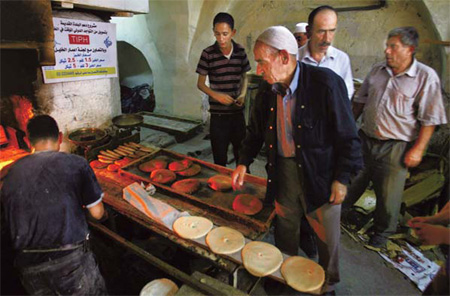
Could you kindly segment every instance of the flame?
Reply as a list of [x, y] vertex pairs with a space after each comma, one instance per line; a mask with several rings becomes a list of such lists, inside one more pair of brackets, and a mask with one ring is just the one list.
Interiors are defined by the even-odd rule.
[[18, 124], [18, 126], [22, 131], [26, 132], [26, 128], [29, 120], [34, 116], [33, 111], [33, 107], [30, 100], [27, 97], [23, 96], [13, 95], [11, 98], [11, 103], [12, 101], [14, 113]]
[[7, 148], [1, 149], [0, 156], [0, 179], [4, 179], [3, 178], [8, 172], [13, 163], [17, 160], [25, 156], [29, 155], [29, 153], [24, 150], [15, 148], [16, 147], [11, 147]]
[[10, 164], [14, 162], [14, 160], [8, 160], [6, 161], [0, 162], [0, 171], [5, 167]]
[[[6, 130], [3, 130], [3, 137], [2, 144], [8, 144], [6, 148], [1, 149], [0, 156], [0, 179], [4, 177], [7, 173], [13, 162], [29, 154], [26, 150], [19, 149], [19, 145], [18, 140], [16, 137], [16, 127], [6, 126]], [[27, 97], [23, 96], [14, 95], [10, 97], [11, 104], [12, 102], [13, 111], [17, 124], [17, 128], [26, 133], [26, 128], [29, 121], [34, 115], [33, 112], [33, 107], [31, 101]], [[24, 136], [24, 140], [28, 147], [31, 147], [28, 138]], [[9, 136], [9, 140], [6, 136], [7, 133]]]

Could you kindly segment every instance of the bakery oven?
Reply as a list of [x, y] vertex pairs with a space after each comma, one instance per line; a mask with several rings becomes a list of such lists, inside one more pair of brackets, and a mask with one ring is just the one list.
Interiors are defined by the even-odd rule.
[[[84, 18], [95, 21], [102, 21], [93, 11], [69, 11], [56, 7], [54, 1], [40, 0], [33, 1], [25, 0], [0, 1], [1, 23], [0, 30], [1, 46], [0, 44], [1, 71], [0, 122], [0, 163], [17, 158], [14, 156], [29, 153], [30, 146], [25, 132], [28, 121], [33, 115], [44, 114], [49, 114], [54, 117], [65, 137], [61, 147], [62, 151], [73, 152], [86, 156], [94, 147], [104, 145], [110, 137], [119, 136], [123, 138], [123, 134], [132, 134], [129, 130], [127, 132], [111, 130], [113, 126], [111, 118], [116, 115], [120, 114], [120, 102], [118, 92], [118, 79], [87, 80], [64, 83], [65, 82], [44, 84], [42, 73], [42, 66], [50, 66], [55, 65], [53, 17], [74, 18]], [[76, 130], [72, 138], [67, 137]], [[95, 128], [102, 128], [96, 132]], [[99, 11], [95, 13], [102, 15]]]
[[0, 140], [0, 170], [5, 166], [17, 159], [28, 154], [30, 150], [30, 144], [26, 135], [26, 126], [29, 120], [33, 115], [33, 109], [31, 101], [27, 96], [16, 95], [12, 95], [2, 99], [0, 107], [1, 111]]
[[53, 31], [51, 6], [49, 1], [1, 1], [1, 43], [0, 50], [1, 64], [0, 131], [0, 168], [13, 161], [29, 153], [30, 145], [25, 133], [28, 120], [35, 114], [46, 110], [40, 110], [39, 105], [35, 97], [36, 87], [39, 82], [39, 74], [40, 66], [47, 65], [53, 65], [55, 61], [53, 49]]
[[30, 144], [26, 135], [26, 127], [29, 120], [35, 113], [40, 111], [38, 107], [37, 101], [34, 97], [34, 84], [36, 80], [36, 72], [39, 64], [38, 60], [38, 56], [35, 50], [17, 49], [5, 49], [1, 48], [1, 85], [0, 110], [0, 169], [15, 160], [26, 155], [30, 152]]

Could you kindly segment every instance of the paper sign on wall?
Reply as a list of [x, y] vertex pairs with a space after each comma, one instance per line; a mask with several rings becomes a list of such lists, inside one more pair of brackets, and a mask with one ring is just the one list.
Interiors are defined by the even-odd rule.
[[56, 64], [55, 66], [43, 66], [42, 69], [45, 83], [51, 83], [82, 80], [117, 77], [117, 58], [116, 29], [115, 24], [109, 23], [58, 18], [53, 18], [55, 41], [54, 47]]

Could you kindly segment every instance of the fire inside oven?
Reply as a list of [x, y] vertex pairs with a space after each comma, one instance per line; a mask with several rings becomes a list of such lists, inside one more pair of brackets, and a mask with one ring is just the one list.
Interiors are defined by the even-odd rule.
[[1, 106], [2, 114], [1, 114], [0, 137], [0, 171], [4, 167], [16, 160], [28, 154], [31, 149], [30, 143], [26, 134], [26, 127], [29, 121], [33, 116], [33, 107], [30, 99], [25, 96], [13, 95], [2, 99]]
[[39, 56], [36, 50], [26, 49], [1, 49], [1, 83], [0, 112], [0, 169], [10, 163], [30, 153], [31, 147], [26, 134], [26, 127], [30, 118], [39, 112], [39, 108], [35, 94], [35, 86], [38, 79], [37, 75], [39, 67]]

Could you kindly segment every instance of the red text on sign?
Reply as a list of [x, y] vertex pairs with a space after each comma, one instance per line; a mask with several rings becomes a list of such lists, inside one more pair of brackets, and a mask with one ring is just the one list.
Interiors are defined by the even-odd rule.
[[69, 43], [72, 44], [90, 44], [89, 35], [81, 35], [69, 34]]

